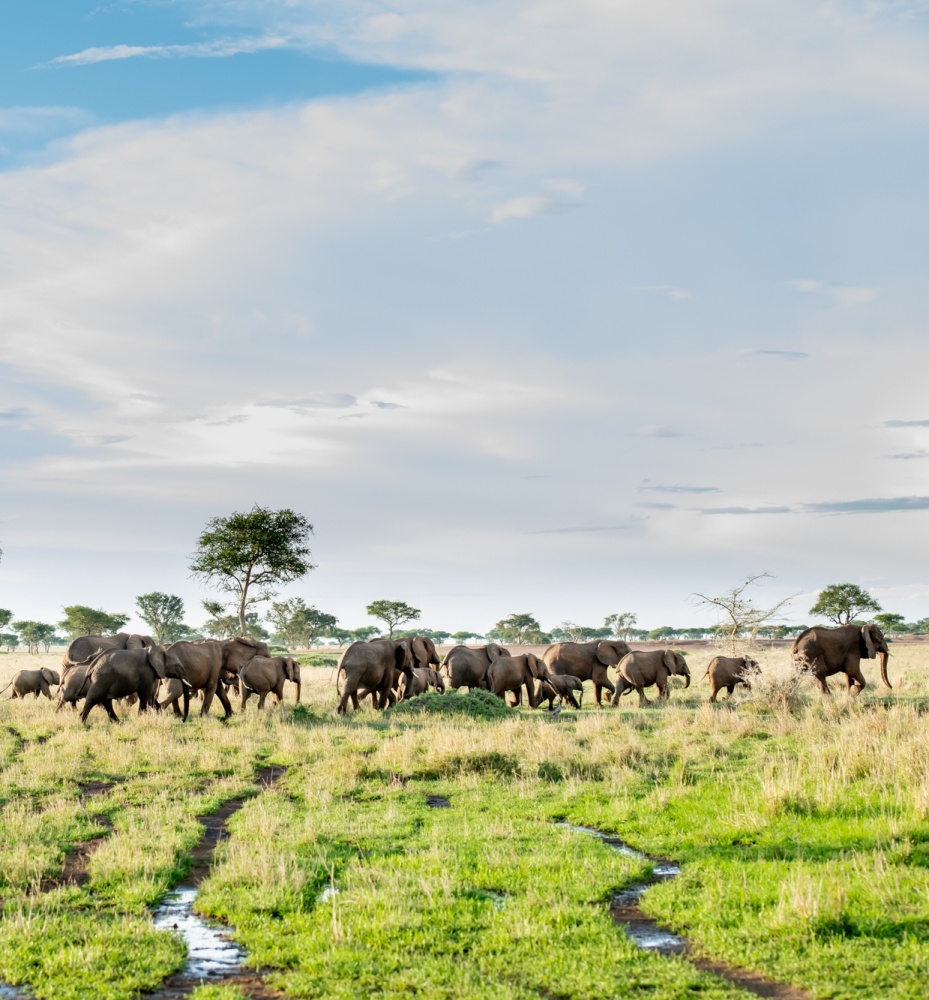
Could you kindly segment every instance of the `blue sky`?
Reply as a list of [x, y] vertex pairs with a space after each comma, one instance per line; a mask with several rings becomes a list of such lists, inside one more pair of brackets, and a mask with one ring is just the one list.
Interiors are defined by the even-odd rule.
[[318, 571], [290, 589], [356, 627], [370, 599], [404, 599], [423, 609], [426, 626], [484, 630], [509, 612], [534, 611], [547, 627], [632, 609], [647, 626], [701, 620], [689, 597], [769, 570], [763, 598], [796, 593], [793, 620], [799, 621], [822, 585], [848, 579], [870, 588], [888, 608], [917, 618], [929, 614], [924, 534], [929, 515], [926, 302], [927, 16], [921, 3], [784, 3], [774, 11], [722, 0], [532, 2], [135, 2], [0, 5], [0, 294], [2, 479], [0, 605], [46, 621], [75, 601], [130, 611], [135, 594], [157, 589], [184, 595], [196, 625], [203, 592], [187, 575], [188, 556], [207, 517], [259, 503], [299, 508], [316, 523]]

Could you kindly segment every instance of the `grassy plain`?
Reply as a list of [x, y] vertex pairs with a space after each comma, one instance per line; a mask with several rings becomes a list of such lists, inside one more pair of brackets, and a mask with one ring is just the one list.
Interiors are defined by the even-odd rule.
[[[678, 958], [643, 953], [612, 923], [607, 908], [613, 892], [644, 877], [650, 866], [552, 822], [559, 819], [615, 832], [643, 851], [682, 862], [682, 875], [647, 891], [642, 908], [687, 937], [696, 952], [803, 987], [816, 997], [924, 998], [929, 973], [929, 647], [894, 645], [890, 665], [893, 693], [880, 688], [874, 663], [862, 698], [823, 700], [808, 686], [797, 695], [774, 679], [730, 705], [707, 706], [708, 686], [699, 680], [710, 652], [691, 652], [692, 686], [659, 708], [569, 712], [456, 712], [451, 698], [440, 712], [394, 711], [337, 719], [331, 668], [304, 668], [304, 703], [230, 720], [124, 715], [116, 727], [96, 708], [87, 727], [45, 701], [0, 701], [0, 982], [29, 984], [37, 997], [129, 998], [152, 988], [184, 962], [183, 945], [172, 934], [153, 930], [148, 908], [184, 875], [201, 829], [194, 818], [254, 788], [254, 771], [268, 762], [288, 765], [287, 777], [236, 812], [198, 899], [199, 909], [227, 921], [269, 983], [291, 997], [606, 998], [746, 997], [744, 992]], [[98, 837], [85, 886], [54, 887], [71, 846]], [[53, 664], [55, 657], [0, 654], [0, 687], [19, 667]], [[779, 650], [758, 655], [769, 678], [778, 675], [787, 654]], [[197, 1000], [234, 1000], [234, 987], [203, 987]], [[113, 783], [99, 795], [81, 794], [90, 782]], [[445, 796], [450, 808], [428, 808], [429, 795]]]

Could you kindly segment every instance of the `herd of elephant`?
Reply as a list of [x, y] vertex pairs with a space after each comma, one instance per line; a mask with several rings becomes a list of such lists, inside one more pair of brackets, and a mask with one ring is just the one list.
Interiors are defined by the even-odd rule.
[[[515, 654], [495, 643], [480, 647], [454, 646], [441, 662], [433, 641], [425, 636], [396, 640], [381, 638], [351, 644], [343, 654], [338, 671], [338, 713], [343, 715], [350, 700], [355, 710], [367, 695], [378, 709], [432, 689], [444, 693], [446, 687], [489, 690], [504, 700], [509, 692], [520, 705], [524, 688], [529, 706], [536, 709], [547, 700], [550, 711], [556, 701], [581, 709], [585, 681], [592, 681], [596, 705], [600, 708], [604, 689], [616, 707], [623, 695], [636, 690], [640, 707], [649, 704], [644, 689], [655, 686], [661, 699], [669, 698], [671, 676], [682, 676], [688, 688], [691, 677], [683, 654], [673, 649], [634, 650], [617, 638], [584, 643], [564, 642], [548, 646], [540, 657], [530, 652]], [[187, 719], [191, 695], [202, 694], [201, 714], [207, 715], [214, 696], [219, 698], [227, 718], [233, 713], [228, 691], [238, 691], [242, 711], [251, 695], [258, 694], [261, 709], [270, 693], [282, 702], [285, 682], [295, 683], [297, 702], [301, 691], [300, 665], [290, 656], [271, 656], [266, 643], [249, 637], [187, 641], [158, 645], [148, 636], [120, 633], [113, 636], [86, 636], [72, 642], [62, 661], [62, 674], [48, 668], [19, 671], [1, 693], [12, 686], [14, 698], [43, 694], [51, 700], [50, 687], [58, 685], [58, 709], [83, 699], [82, 722], [96, 704], [102, 705], [111, 719], [118, 722], [112, 703], [120, 699], [139, 700], [139, 711], [170, 706], [176, 715]], [[796, 638], [791, 651], [793, 662], [816, 679], [824, 693], [830, 692], [825, 678], [843, 672], [850, 692], [859, 693], [865, 686], [859, 661], [879, 657], [882, 682], [889, 688], [887, 642], [875, 624], [813, 627]], [[760, 665], [748, 657], [715, 656], [706, 669], [713, 702], [724, 687], [731, 696], [737, 684], [749, 686]], [[616, 668], [615, 680], [609, 679], [608, 668]]]
[[[682, 675], [688, 688], [691, 677], [683, 654], [673, 649], [633, 650], [622, 640], [597, 640], [585, 643], [563, 642], [549, 645], [540, 657], [530, 652], [514, 655], [496, 643], [474, 648], [461, 645], [452, 648], [441, 663], [433, 642], [424, 636], [394, 640], [381, 638], [352, 644], [343, 655], [339, 669], [340, 698], [337, 711], [343, 715], [350, 700], [355, 710], [368, 695], [379, 709], [431, 688], [444, 693], [446, 679], [451, 688], [485, 689], [504, 699], [511, 692], [520, 705], [524, 688], [529, 706], [536, 709], [547, 699], [550, 710], [556, 701], [581, 708], [584, 682], [592, 681], [596, 705], [600, 708], [604, 689], [615, 707], [627, 692], [637, 691], [640, 707], [649, 703], [644, 690], [654, 686], [663, 700], [670, 696], [670, 677]], [[887, 673], [888, 646], [876, 624], [833, 627], [816, 627], [805, 630], [796, 639], [790, 652], [795, 665], [815, 678], [824, 693], [829, 693], [826, 677], [844, 672], [849, 690], [858, 693], [865, 687], [859, 661], [879, 656], [882, 681], [891, 688]], [[711, 686], [710, 702], [725, 688], [730, 697], [739, 683], [751, 689], [751, 678], [761, 670], [757, 662], [749, 657], [715, 656], [705, 670]], [[607, 676], [610, 666], [616, 668], [615, 682]]]
[[102, 705], [111, 719], [118, 722], [112, 703], [120, 699], [138, 700], [140, 711], [171, 706], [175, 714], [187, 719], [191, 695], [201, 694], [203, 702], [200, 714], [207, 715], [214, 696], [219, 698], [227, 718], [233, 713], [228, 691], [239, 691], [243, 711], [251, 694], [258, 694], [260, 709], [270, 693], [282, 702], [285, 682], [294, 682], [299, 702], [301, 681], [299, 664], [289, 656], [271, 656], [266, 643], [247, 637], [218, 640], [181, 641], [158, 646], [150, 636], [120, 633], [112, 636], [84, 636], [73, 641], [62, 659], [62, 673], [49, 669], [19, 671], [10, 682], [14, 698], [43, 694], [51, 700], [50, 686], [58, 685], [58, 711], [66, 704], [75, 709], [79, 700], [85, 699], [80, 719], [85, 722], [94, 705]]

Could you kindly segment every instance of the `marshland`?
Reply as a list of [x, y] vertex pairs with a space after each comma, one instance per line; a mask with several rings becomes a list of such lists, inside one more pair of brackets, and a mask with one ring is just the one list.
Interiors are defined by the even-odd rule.
[[[821, 695], [812, 680], [792, 676], [785, 646], [753, 652], [762, 669], [752, 688], [710, 705], [704, 670], [715, 649], [697, 643], [686, 651], [693, 682], [686, 690], [675, 680], [668, 702], [641, 709], [628, 697], [619, 708], [549, 711], [509, 707], [488, 692], [426, 694], [377, 713], [369, 708], [339, 718], [334, 670], [304, 657], [301, 700], [258, 711], [254, 701], [224, 723], [216, 713], [182, 722], [171, 714], [122, 710], [118, 726], [96, 711], [87, 721], [45, 699], [0, 700], [0, 846], [3, 910], [0, 926], [0, 978], [9, 996], [129, 998], [149, 994], [219, 1000], [247, 997], [651, 997], [924, 997], [929, 966], [929, 648], [916, 643], [893, 642], [889, 670], [893, 691], [880, 686], [874, 661], [864, 662], [868, 686], [859, 697]], [[190, 883], [193, 910], [239, 946], [241, 966], [190, 969], [184, 936], [153, 917], [172, 889]], [[630, 936], [623, 891], [649, 882], [636, 903], [643, 916], [687, 943], [674, 954], [640, 947]], [[60, 655], [0, 655], [0, 684], [22, 667], [59, 666]], [[681, 874], [656, 881], [651, 874], [672, 861]]]

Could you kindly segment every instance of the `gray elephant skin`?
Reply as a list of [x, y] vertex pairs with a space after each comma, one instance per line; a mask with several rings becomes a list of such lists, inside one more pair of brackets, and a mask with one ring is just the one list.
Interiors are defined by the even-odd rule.
[[510, 656], [509, 650], [493, 642], [480, 647], [471, 647], [460, 645], [453, 647], [445, 656], [443, 668], [449, 679], [449, 687], [455, 690], [463, 686], [473, 689], [488, 689], [487, 674], [491, 666], [498, 658]]
[[2, 695], [9, 687], [13, 688], [12, 698], [25, 698], [27, 694], [33, 694], [37, 700], [41, 693], [51, 700], [50, 686], [60, 684], [59, 672], [46, 668], [34, 670], [21, 670], [16, 673], [9, 684], [0, 691]]
[[887, 687], [891, 688], [887, 673], [887, 664], [889, 652], [886, 640], [879, 628], [873, 624], [858, 625], [850, 624], [834, 628], [818, 626], [806, 630], [797, 637], [792, 648], [792, 657], [797, 666], [807, 670], [815, 677], [823, 693], [831, 693], [825, 678], [838, 673], [846, 673], [849, 690], [856, 689], [857, 694], [867, 685], [860, 670], [860, 660], [880, 657], [880, 673], [882, 681]]
[[410, 645], [404, 640], [398, 641], [381, 639], [370, 642], [354, 642], [346, 650], [341, 659], [337, 673], [337, 685], [344, 674], [344, 685], [338, 705], [338, 714], [344, 714], [350, 699], [356, 712], [359, 708], [359, 697], [369, 692], [374, 694], [377, 708], [383, 709], [389, 704], [394, 683], [395, 671], [403, 675], [405, 684], [411, 684], [413, 661]]
[[494, 661], [487, 673], [487, 682], [490, 690], [506, 702], [506, 692], [513, 692], [517, 696], [514, 705], [520, 705], [522, 688], [526, 689], [529, 707], [534, 709], [538, 703], [536, 688], [536, 681], [544, 669], [543, 661], [533, 653], [527, 653], [514, 656], [501, 657]]
[[422, 694], [430, 689], [434, 689], [439, 693], [445, 693], [445, 683], [440, 673], [433, 668], [414, 667], [411, 673], [411, 679], [410, 686], [403, 688], [402, 697], [407, 698]]
[[591, 680], [594, 686], [595, 702], [601, 708], [601, 695], [604, 688], [612, 695], [615, 689], [607, 675], [608, 667], [617, 665], [630, 651], [629, 645], [620, 640], [595, 640], [586, 643], [564, 642], [553, 644], [543, 653], [543, 659], [550, 672], [557, 675], [572, 675], [583, 681]]
[[[248, 637], [236, 637], [231, 639], [219, 640], [180, 641], [171, 644], [165, 648], [178, 657], [184, 667], [191, 694], [200, 690], [203, 694], [202, 716], [208, 715], [214, 695], [218, 697], [224, 710], [224, 719], [234, 713], [224, 685], [220, 682], [224, 675], [238, 676], [240, 669], [256, 656], [270, 657], [267, 643]], [[169, 686], [169, 697], [161, 702], [161, 708], [176, 699]]]
[[283, 700], [284, 684], [289, 681], [296, 685], [296, 702], [300, 701], [301, 687], [300, 667], [296, 660], [288, 656], [277, 656], [273, 657], [255, 656], [240, 668], [238, 676], [241, 693], [240, 711], [244, 711], [249, 697], [253, 693], [259, 695], [258, 708], [262, 709], [268, 694], [273, 692], [279, 705]]
[[[541, 706], [542, 702], [548, 699], [549, 711], [553, 710], [556, 697], [560, 703], [566, 700], [572, 707], [579, 710], [582, 706], [583, 696], [583, 681], [572, 675], [559, 675], [553, 674], [545, 668], [543, 663], [544, 672], [540, 676], [540, 690], [537, 705]], [[573, 697], [576, 692], [579, 698]]]
[[749, 657], [736, 657], [716, 656], [711, 660], [706, 669], [704, 677], [708, 677], [711, 685], [711, 693], [709, 701], [716, 703], [719, 690], [726, 689], [728, 693], [727, 697], [731, 698], [736, 685], [743, 684], [747, 689], [751, 690], [750, 678], [760, 672], [760, 665], [754, 660]]
[[121, 632], [114, 635], [108, 636], [97, 635], [83, 636], [73, 640], [63, 658], [62, 665], [65, 672], [78, 664], [87, 662], [97, 653], [105, 649], [135, 649], [148, 648], [154, 645], [154, 640], [150, 636]]
[[[401, 641], [405, 642], [409, 648], [414, 670], [427, 670], [439, 665], [440, 659], [433, 641], [427, 636], [404, 636]], [[404, 696], [401, 690], [401, 681], [404, 675], [400, 669], [395, 667], [388, 700], [389, 704], [393, 705]], [[377, 707], [377, 692], [370, 689], [364, 688], [358, 691], [358, 698], [363, 701], [369, 694], [372, 699], [372, 707]], [[368, 641], [372, 643], [395, 641], [384, 637], [376, 637]]]
[[639, 696], [639, 707], [650, 704], [644, 693], [644, 689], [653, 685], [657, 685], [660, 698], [669, 699], [670, 691], [669, 677], [673, 675], [685, 676], [685, 688], [690, 686], [690, 673], [683, 655], [670, 649], [644, 651], [640, 650], [631, 652], [620, 661], [617, 670], [617, 682], [612, 702], [613, 706], [618, 706], [620, 697], [631, 690], [636, 690]]
[[[155, 646], [144, 649], [114, 649], [104, 650], [97, 654], [87, 668], [85, 704], [81, 713], [81, 721], [85, 723], [90, 712], [96, 705], [102, 704], [113, 722], [119, 721], [113, 709], [113, 700], [134, 695], [138, 695], [140, 715], [150, 707], [157, 707], [155, 692], [159, 681], [171, 677], [186, 681], [186, 672], [180, 660], [169, 648]], [[185, 698], [185, 719], [190, 698]]]

